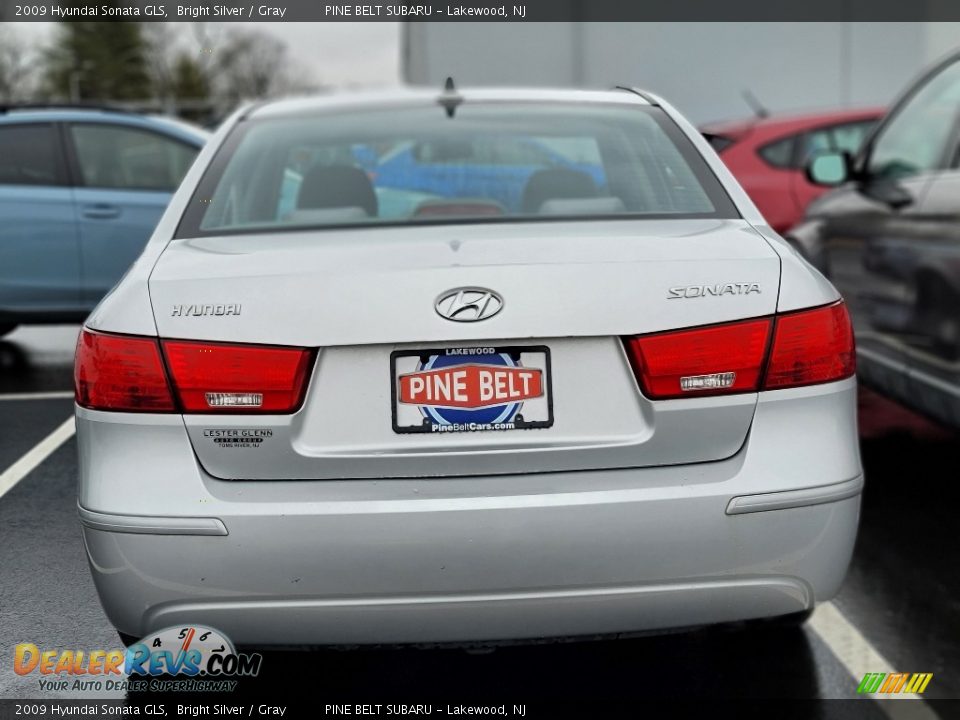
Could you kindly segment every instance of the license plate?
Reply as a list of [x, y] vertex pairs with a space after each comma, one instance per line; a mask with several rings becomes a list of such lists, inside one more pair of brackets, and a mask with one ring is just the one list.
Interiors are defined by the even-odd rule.
[[393, 430], [398, 433], [428, 433], [505, 431], [551, 427], [553, 423], [550, 353], [546, 346], [461, 346], [427, 350], [394, 351], [391, 356]]

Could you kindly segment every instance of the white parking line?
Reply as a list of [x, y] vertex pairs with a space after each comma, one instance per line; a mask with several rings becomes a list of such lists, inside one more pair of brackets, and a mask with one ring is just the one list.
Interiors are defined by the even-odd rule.
[[63, 399], [74, 397], [74, 391], [54, 391], [50, 392], [16, 393], [0, 394], [0, 402], [5, 401], [34, 400]]
[[[852, 676], [858, 685], [866, 673], [909, 671], [924, 672], [925, 668], [897, 668], [876, 650], [854, 625], [847, 620], [834, 604], [829, 602], [818, 605], [808, 625], [824, 642]], [[878, 694], [867, 696], [880, 702], [878, 706], [891, 720], [938, 720], [938, 716], [928, 704], [915, 694]], [[851, 695], [855, 694], [856, 688], [852, 686]], [[896, 698], [908, 702], [893, 702]]]
[[0, 499], [24, 477], [37, 467], [58, 448], [75, 434], [75, 419], [71, 416], [39, 443], [30, 450], [0, 475]]

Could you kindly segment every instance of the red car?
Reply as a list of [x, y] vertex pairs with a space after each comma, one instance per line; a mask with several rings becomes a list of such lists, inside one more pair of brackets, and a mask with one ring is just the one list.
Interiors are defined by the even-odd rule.
[[885, 111], [881, 107], [800, 115], [759, 117], [744, 120], [710, 124], [700, 129], [742, 185], [772, 227], [779, 233], [783, 233], [799, 222], [808, 204], [828, 189], [809, 183], [804, 172], [804, 166], [811, 153], [821, 150], [845, 150], [854, 155]]

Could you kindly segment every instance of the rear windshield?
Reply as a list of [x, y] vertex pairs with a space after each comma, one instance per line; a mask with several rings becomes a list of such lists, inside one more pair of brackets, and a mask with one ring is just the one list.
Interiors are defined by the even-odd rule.
[[441, 106], [409, 107], [244, 121], [233, 131], [204, 176], [178, 232], [178, 237], [357, 225], [521, 221], [610, 217], [737, 217], [734, 206], [707, 165], [676, 125], [660, 109], [609, 105], [473, 103], [460, 105], [450, 118]]

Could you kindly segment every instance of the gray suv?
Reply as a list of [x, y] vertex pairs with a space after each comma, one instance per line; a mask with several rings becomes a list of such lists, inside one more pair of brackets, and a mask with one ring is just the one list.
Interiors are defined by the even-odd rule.
[[811, 204], [804, 220], [787, 234], [789, 239], [832, 280], [849, 305], [857, 336], [858, 372], [865, 382], [941, 423], [960, 428], [960, 55], [955, 55], [933, 68], [908, 89], [855, 158], [837, 153], [822, 153], [813, 158], [807, 170], [812, 180], [840, 187]]

